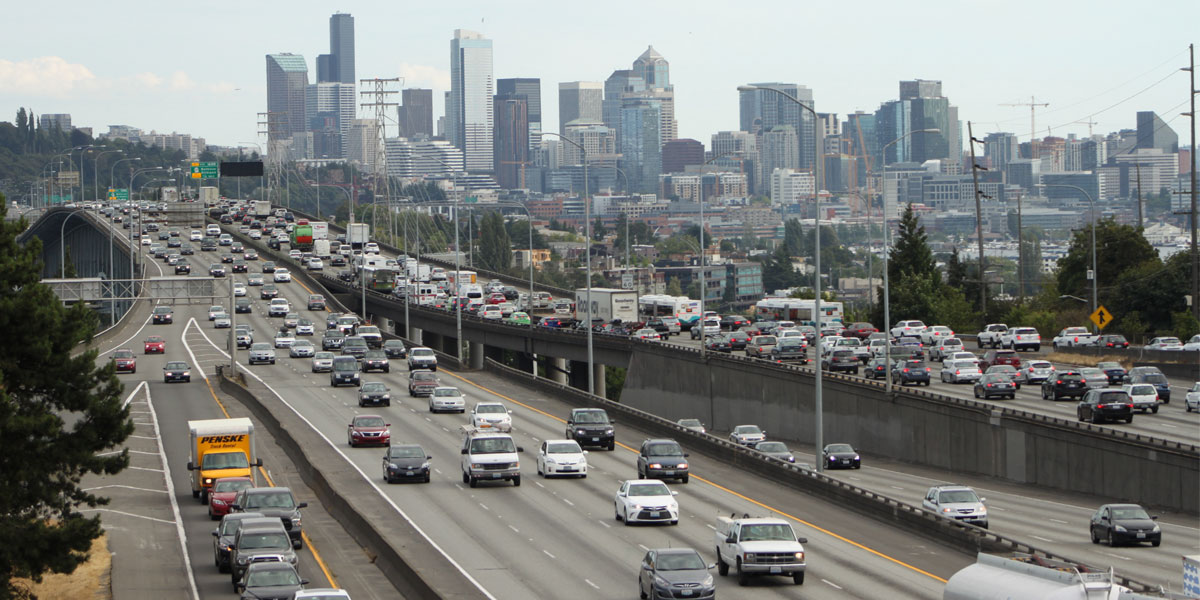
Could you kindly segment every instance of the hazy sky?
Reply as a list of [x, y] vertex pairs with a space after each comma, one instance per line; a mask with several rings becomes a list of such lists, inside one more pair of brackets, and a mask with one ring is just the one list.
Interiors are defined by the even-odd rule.
[[1029, 139], [1030, 109], [1001, 105], [1036, 98], [1051, 105], [1037, 112], [1038, 135], [1087, 134], [1088, 126], [1075, 122], [1094, 120], [1096, 133], [1135, 127], [1135, 111], [1157, 110], [1187, 143], [1187, 75], [1187, 44], [1200, 41], [1200, 0], [1162, 0], [1139, 6], [1110, 0], [983, 3], [959, 0], [829, 2], [800, 0], [772, 2], [657, 1], [553, 2], [546, 1], [364, 2], [344, 0], [339, 4], [301, 0], [173, 2], [122, 0], [99, 2], [68, 1], [46, 5], [35, 2], [9, 3], [0, 59], [0, 120], [12, 120], [20, 105], [40, 113], [69, 112], [76, 126], [91, 126], [99, 134], [112, 123], [196, 135], [221, 146], [258, 140], [255, 113], [266, 110], [265, 53], [293, 52], [308, 60], [310, 82], [315, 80], [315, 56], [328, 52], [328, 18], [334, 11], [350, 12], [356, 20], [357, 78], [403, 76], [405, 87], [433, 87], [436, 119], [442, 112], [441, 95], [449, 87], [449, 42], [455, 28], [477, 30], [494, 41], [494, 77], [541, 77], [544, 131], [557, 129], [557, 83], [564, 81], [603, 81], [616, 69], [624, 69], [651, 44], [669, 61], [681, 136], [709, 143], [712, 132], [738, 128], [737, 85], [757, 81], [793, 82], [812, 87], [819, 112], [871, 111], [897, 95], [899, 79], [938, 79], [964, 122], [975, 121], [977, 134], [1009, 130]]

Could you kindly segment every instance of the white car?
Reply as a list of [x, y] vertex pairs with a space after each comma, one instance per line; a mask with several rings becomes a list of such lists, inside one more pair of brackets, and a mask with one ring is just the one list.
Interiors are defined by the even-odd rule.
[[243, 297], [247, 295], [247, 288], [245, 284], [241, 283], [235, 283], [233, 291], [235, 297]]
[[511, 432], [512, 428], [511, 412], [500, 402], [480, 402], [475, 405], [471, 412], [471, 425], [477, 429], [488, 429], [503, 432]]
[[982, 373], [977, 362], [972, 360], [948, 360], [943, 362], [940, 375], [942, 382], [949, 383], [974, 382], [979, 380], [982, 376]]
[[277, 332], [274, 338], [274, 348], [290, 348], [296, 341], [294, 336], [290, 330]]
[[789, 338], [796, 338], [800, 339], [803, 347], [808, 348], [808, 343], [807, 338], [803, 331], [796, 329], [790, 329], [779, 332], [776, 336], [778, 340]]
[[307, 340], [296, 340], [289, 348], [289, 356], [292, 358], [310, 358], [314, 356], [316, 352], [315, 347], [312, 343]]
[[211, 321], [215, 320], [215, 319], [218, 314], [226, 313], [225, 309], [220, 305], [211, 305], [208, 311], [208, 320]]
[[893, 338], [898, 338], [902, 336], [913, 336], [920, 337], [927, 327], [922, 321], [917, 320], [899, 321], [896, 326], [891, 329], [890, 332]]
[[216, 329], [227, 328], [231, 327], [231, 320], [228, 314], [223, 312], [217, 314], [213, 320], [214, 328]]
[[197, 230], [192, 230], [189, 237], [189, 241], [202, 241], [203, 235], [201, 231]]
[[480, 311], [481, 318], [491, 320], [501, 320], [503, 317], [501, 306], [497, 305], [485, 305]]
[[847, 349], [851, 350], [860, 361], [864, 363], [870, 360], [871, 356], [870, 350], [860, 339], [853, 337], [839, 337], [834, 349], [841, 350]]
[[1184, 344], [1183, 349], [1185, 351], [1200, 351], [1200, 333], [1190, 338], [1187, 343]]
[[587, 451], [583, 450], [576, 441], [563, 439], [561, 440], [549, 440], [543, 441], [539, 449], [537, 460], [537, 473], [547, 478], [556, 475], [568, 475], [586, 478], [588, 465], [586, 457]]
[[869, 343], [868, 349], [872, 357], [883, 357], [887, 350], [887, 340], [879, 338], [869, 340], [868, 345]]
[[666, 484], [659, 480], [629, 480], [622, 483], [614, 498], [615, 520], [622, 521], [627, 525], [637, 522], [667, 522], [672, 525], [678, 525], [679, 507], [675, 496], [679, 493], [669, 489]]
[[268, 317], [286, 317], [291, 312], [290, 308], [290, 304], [285, 298], [272, 298], [268, 307]]
[[1002, 347], [1019, 351], [1023, 349], [1035, 352], [1039, 351], [1041, 346], [1041, 337], [1039, 332], [1035, 328], [1029, 327], [1014, 327], [1000, 336]]
[[143, 236], [141, 239], [141, 245], [145, 246], [149, 246], [152, 245], [153, 241], [150, 236]]
[[374, 242], [367, 242], [364, 247], [364, 253], [378, 254], [380, 250], [378, 243]]
[[1176, 337], [1168, 336], [1154, 338], [1146, 345], [1146, 349], [1151, 350], [1176, 351], [1180, 351], [1184, 350], [1184, 344]]
[[929, 353], [929, 360], [942, 361], [957, 352], [965, 351], [965, 344], [958, 338], [950, 337], [952, 338], [943, 338], [938, 340], [937, 344], [930, 348]]
[[1200, 382], [1196, 382], [1185, 396], [1185, 412], [1200, 411]]
[[461, 392], [456, 387], [448, 386], [438, 386], [433, 391], [429, 397], [429, 411], [434, 413], [439, 412], [456, 412], [461, 413], [465, 412], [465, 398]]
[[960, 352], [955, 352], [948, 357], [948, 360], [958, 361], [963, 360], [968, 360], [973, 362], [978, 366], [980, 362], [979, 357], [968, 351], [964, 351]]
[[1025, 382], [1030, 383], [1040, 383], [1053, 376], [1057, 372], [1052, 363], [1042, 360], [1031, 360], [1021, 364], [1021, 370]]
[[290, 272], [285, 268], [277, 267], [273, 273], [273, 281], [277, 283], [286, 282], [291, 282], [291, 277]]
[[920, 334], [923, 344], [930, 346], [934, 345], [942, 339], [952, 338], [956, 335], [953, 330], [946, 326], [936, 325], [928, 328]]
[[314, 353], [311, 363], [311, 369], [313, 373], [324, 372], [328, 372], [332, 371], [335, 356], [332, 352], [322, 351]]
[[306, 266], [310, 271], [314, 271], [323, 270], [324, 265], [323, 261], [319, 258], [313, 258], [309, 259]]
[[755, 425], [739, 425], [734, 427], [729, 437], [730, 441], [741, 445], [752, 446], [766, 439], [765, 432]]
[[820, 351], [822, 356], [828, 354], [843, 338], [837, 335], [823, 335], [820, 340]]
[[1157, 390], [1155, 386], [1151, 384], [1128, 384], [1121, 387], [1129, 397], [1133, 404], [1133, 408], [1141, 410], [1143, 412], [1150, 411], [1153, 413], [1157, 413], [1159, 409], [1159, 398]]
[[305, 319], [299, 319], [295, 327], [296, 335], [300, 335], [311, 336], [315, 334], [315, 327], [311, 320]]
[[653, 329], [646, 328], [635, 331], [632, 337], [645, 341], [660, 341], [661, 337], [657, 331]]
[[251, 229], [247, 235], [251, 238], [249, 239], [257, 240], [261, 239], [262, 235], [261, 231], [257, 229]]

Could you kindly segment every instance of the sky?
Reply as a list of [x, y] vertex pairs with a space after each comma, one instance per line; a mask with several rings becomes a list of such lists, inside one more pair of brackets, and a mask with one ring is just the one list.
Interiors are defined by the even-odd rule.
[[456, 28], [478, 31], [494, 41], [494, 77], [539, 77], [542, 82], [543, 131], [557, 129], [557, 83], [568, 81], [604, 81], [615, 69], [626, 69], [650, 44], [670, 62], [680, 136], [708, 143], [713, 132], [738, 128], [737, 85], [765, 81], [795, 82], [812, 88], [818, 112], [872, 112], [883, 102], [897, 98], [899, 80], [938, 79], [964, 124], [973, 121], [976, 138], [993, 131], [1015, 132], [1023, 142], [1030, 137], [1030, 108], [1010, 103], [1050, 103], [1036, 110], [1037, 136], [1087, 135], [1090, 121], [1096, 134], [1136, 127], [1136, 111], [1156, 110], [1187, 143], [1188, 78], [1188, 43], [1200, 42], [1200, 1], [1162, 0], [1141, 7], [1113, 0], [1012, 1], [997, 3], [950, 0], [833, 2], [823, 0], [759, 1], [742, 4], [716, 1], [614, 0], [598, 3], [531, 0], [423, 2], [273, 0], [188, 2], [67, 0], [52, 7], [25, 1], [5, 8], [7, 27], [0, 48], [0, 120], [13, 121], [19, 106], [41, 113], [71, 113], [74, 126], [90, 126], [99, 135], [112, 123], [203, 137], [211, 144], [234, 145], [259, 141], [256, 113], [266, 111], [265, 54], [289, 52], [305, 56], [314, 83], [316, 55], [329, 52], [328, 17], [335, 11], [355, 16], [357, 78], [403, 77], [403, 87], [434, 88], [434, 121], [442, 114], [442, 93], [449, 88], [449, 43]]

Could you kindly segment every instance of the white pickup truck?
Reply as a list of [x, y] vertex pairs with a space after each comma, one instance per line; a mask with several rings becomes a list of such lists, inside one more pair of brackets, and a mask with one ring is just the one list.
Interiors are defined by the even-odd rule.
[[737, 575], [739, 585], [746, 586], [751, 576], [767, 575], [790, 576], [797, 585], [803, 584], [806, 567], [804, 545], [808, 539], [797, 537], [788, 521], [774, 518], [741, 518], [719, 517], [715, 533], [718, 573], [726, 577], [732, 567]]
[[1060, 333], [1052, 339], [1052, 344], [1054, 348], [1067, 347], [1090, 346], [1094, 345], [1098, 342], [1098, 337], [1083, 327], [1069, 327], [1060, 331]]
[[986, 325], [977, 335], [977, 347], [981, 349], [986, 347], [997, 348], [1001, 347], [1001, 339], [1003, 334], [1007, 333], [1009, 328], [1006, 324], [998, 323]]

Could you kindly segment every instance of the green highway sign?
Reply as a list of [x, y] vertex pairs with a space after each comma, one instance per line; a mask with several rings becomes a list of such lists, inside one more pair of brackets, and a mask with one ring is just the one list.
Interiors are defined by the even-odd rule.
[[218, 178], [218, 162], [191, 162], [191, 176], [194, 179], [209, 178]]
[[110, 188], [108, 191], [108, 199], [118, 201], [129, 201], [129, 191], [125, 188]]
[[478, 203], [478, 197], [476, 196], [467, 196], [463, 199], [464, 203]]

